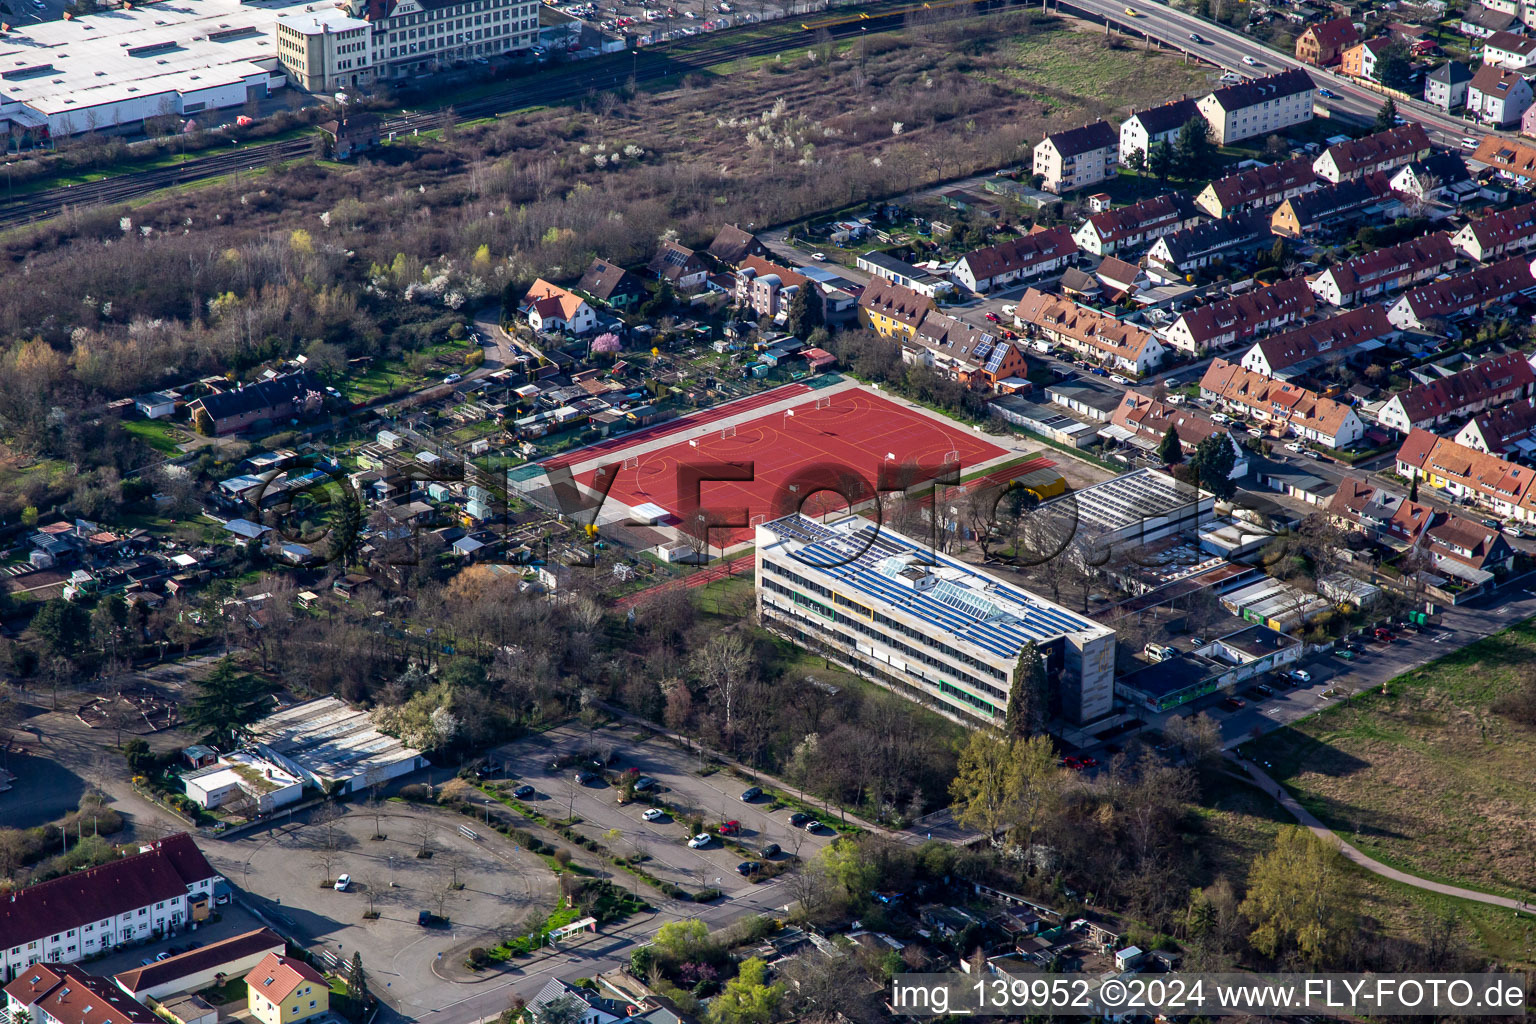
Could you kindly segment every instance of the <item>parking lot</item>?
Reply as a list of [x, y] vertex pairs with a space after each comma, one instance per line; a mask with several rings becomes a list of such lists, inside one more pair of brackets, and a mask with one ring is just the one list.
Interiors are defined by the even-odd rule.
[[[807, 859], [836, 835], [825, 827], [812, 834], [788, 824], [792, 809], [769, 810], [770, 801], [764, 797], [745, 804], [740, 797], [750, 784], [723, 770], [700, 777], [697, 757], [657, 738], [636, 743], [632, 730], [602, 729], [590, 733], [580, 726], [566, 726], [498, 748], [490, 757], [506, 768], [503, 777], [533, 786], [537, 794], [525, 800], [529, 806], [553, 818], [579, 817], [578, 831], [610, 847], [616, 853], [649, 855], [648, 870], [667, 881], [693, 888], [715, 886], [730, 894], [755, 884], [735, 871], [744, 856], [723, 846], [718, 837], [720, 823], [734, 820], [740, 823], [739, 840], [751, 850], [773, 842], [781, 847], [778, 862], [797, 854]], [[552, 770], [551, 765], [562, 756], [582, 754], [592, 747], [617, 755], [609, 772], [630, 771], [656, 779], [655, 802], [677, 810], [650, 822], [642, 816], [651, 805], [644, 796], [620, 807], [615, 786], [602, 778], [582, 784], [575, 780], [576, 766]], [[698, 814], [715, 840], [700, 849], [690, 849], [686, 815]]]

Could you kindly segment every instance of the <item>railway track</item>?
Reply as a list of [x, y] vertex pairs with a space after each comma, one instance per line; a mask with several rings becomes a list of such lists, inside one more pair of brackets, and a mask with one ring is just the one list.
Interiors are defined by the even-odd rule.
[[[386, 119], [381, 128], [386, 135], [435, 130], [448, 124], [486, 118], [530, 107], [571, 102], [598, 90], [610, 89], [632, 78], [641, 85], [747, 58], [781, 52], [794, 39], [792, 33], [764, 39], [730, 42], [677, 56], [655, 48], [639, 52], [626, 68], [623, 55], [593, 61], [524, 86], [513, 80], [507, 87], [472, 101], [445, 109], [408, 114]], [[247, 147], [197, 157], [172, 166], [114, 176], [99, 181], [49, 189], [0, 202], [0, 228], [52, 219], [68, 209], [85, 209], [133, 200], [165, 189], [263, 168], [308, 155], [314, 149], [314, 135]], [[838, 18], [800, 24], [803, 32], [826, 32], [835, 38], [898, 28], [909, 14], [949, 9], [971, 17], [1012, 6], [1014, 0], [932, 0], [921, 3], [900, 3], [887, 9], [865, 10]]]

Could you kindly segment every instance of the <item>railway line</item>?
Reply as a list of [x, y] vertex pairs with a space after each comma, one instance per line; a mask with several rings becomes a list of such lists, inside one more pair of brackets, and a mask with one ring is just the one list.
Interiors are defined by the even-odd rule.
[[[386, 119], [381, 127], [386, 136], [433, 130], [449, 124], [487, 118], [530, 107], [566, 103], [632, 79], [642, 85], [744, 59], [776, 53], [793, 44], [794, 32], [754, 40], [728, 41], [733, 30], [725, 30], [723, 43], [690, 53], [672, 54], [655, 47], [633, 53], [626, 67], [625, 54], [602, 58], [524, 84], [517, 78], [489, 95], [444, 109], [410, 113]], [[0, 227], [11, 227], [51, 219], [72, 208], [82, 209], [130, 201], [165, 189], [262, 168], [308, 155], [314, 148], [314, 135], [245, 147], [197, 157], [173, 166], [123, 174], [92, 182], [43, 190], [0, 202]], [[800, 23], [800, 32], [827, 33], [835, 38], [898, 29], [909, 15], [949, 10], [963, 16], [977, 16], [1012, 6], [1016, 0], [933, 0], [929, 2], [872, 5], [862, 11]]]

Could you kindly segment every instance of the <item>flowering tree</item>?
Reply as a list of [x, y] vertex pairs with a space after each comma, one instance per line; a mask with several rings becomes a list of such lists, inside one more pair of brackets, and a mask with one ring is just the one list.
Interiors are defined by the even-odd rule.
[[610, 355], [618, 353], [622, 350], [622, 344], [618, 336], [610, 331], [595, 337], [591, 347], [591, 353]]

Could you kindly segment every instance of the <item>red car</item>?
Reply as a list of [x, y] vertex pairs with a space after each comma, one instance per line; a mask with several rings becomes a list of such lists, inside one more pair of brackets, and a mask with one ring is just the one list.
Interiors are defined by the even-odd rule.
[[1223, 707], [1229, 710], [1234, 711], [1239, 710], [1246, 706], [1246, 702], [1239, 698], [1235, 697], [1229, 697], [1221, 702]]
[[984, 315], [986, 319], [994, 323], [1000, 323], [1001, 321], [999, 316], [993, 312], [988, 312]]
[[1394, 638], [1393, 633], [1387, 629], [1378, 627], [1373, 631], [1373, 635], [1376, 640], [1385, 643], [1390, 643]]
[[739, 835], [741, 828], [738, 820], [730, 820], [722, 823], [717, 831], [722, 835]]

